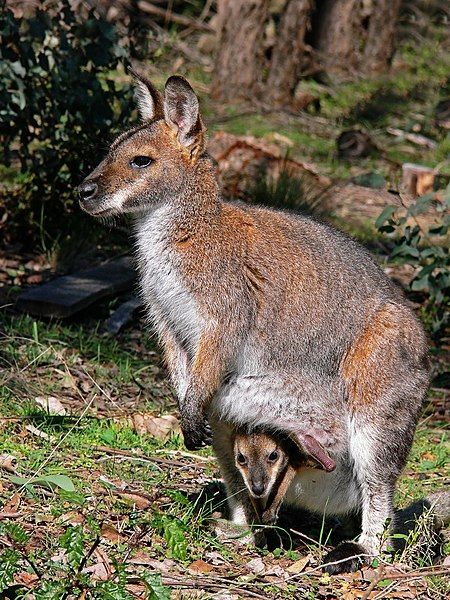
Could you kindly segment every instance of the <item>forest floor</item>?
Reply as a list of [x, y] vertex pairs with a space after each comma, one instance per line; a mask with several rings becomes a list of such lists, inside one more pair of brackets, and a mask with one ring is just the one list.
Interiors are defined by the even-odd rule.
[[[423, 538], [431, 539], [431, 521], [425, 517], [418, 531], [410, 535], [404, 552], [393, 561], [388, 555], [353, 574], [329, 577], [321, 572], [320, 565], [333, 540], [343, 536], [345, 524], [292, 514], [279, 525], [286, 527], [284, 546], [271, 552], [244, 545], [239, 539], [242, 532], [226, 531], [224, 496], [216, 482], [220, 475], [210, 449], [195, 453], [186, 452], [177, 426], [175, 401], [157, 348], [140, 319], [115, 338], [101, 330], [110, 306], [104, 306], [84, 319], [67, 323], [38, 321], [14, 314], [3, 317], [0, 413], [0, 467], [2, 474], [0, 486], [0, 544], [3, 548], [0, 560], [0, 585], [14, 584], [16, 590], [34, 590], [34, 598], [98, 598], [330, 598], [446, 598], [449, 592], [448, 561], [435, 561], [431, 551], [424, 552]], [[413, 450], [398, 489], [397, 505], [402, 507], [450, 483], [448, 425], [426, 410], [417, 432]], [[443, 390], [431, 389], [430, 401], [443, 398]], [[448, 542], [443, 554], [450, 551]]]
[[[0, 427], [0, 582], [0, 597], [45, 599], [68, 598], [128, 599], [205, 598], [293, 598], [316, 599], [448, 598], [450, 543], [444, 543], [439, 561], [426, 548], [434, 545], [430, 518], [425, 518], [406, 542], [406, 549], [394, 559], [387, 554], [353, 574], [329, 577], [319, 567], [334, 540], [343, 537], [347, 524], [296, 514], [282, 520], [284, 547], [270, 552], [242, 544], [240, 532], [227, 531], [225, 502], [216, 461], [209, 449], [196, 453], [186, 452], [177, 424], [176, 405], [157, 346], [140, 317], [116, 337], [105, 332], [104, 322], [119, 300], [104, 303], [80, 317], [66, 322], [34, 319], [16, 312], [13, 305], [21, 286], [36, 283], [53, 261], [52, 251], [34, 258], [43, 268], [35, 270], [24, 261], [5, 266], [0, 293]], [[439, 172], [449, 176], [450, 135], [437, 127], [432, 113], [440, 97], [440, 85], [448, 79], [449, 61], [432, 42], [419, 49], [405, 49], [399, 54], [392, 73], [382, 79], [335, 86], [306, 82], [304, 91], [318, 96], [320, 115], [308, 110], [297, 115], [243, 106], [221, 106], [208, 100], [210, 80], [201, 70], [189, 69], [188, 76], [202, 97], [202, 104], [211, 135], [219, 131], [255, 136], [279, 143], [296, 159], [314, 162], [320, 174], [361, 182], [361, 176], [380, 174], [383, 188], [398, 187], [403, 161], [439, 166]], [[448, 389], [436, 382], [430, 391], [408, 464], [398, 486], [396, 505], [403, 507], [450, 483], [448, 422], [444, 420]], [[367, 130], [376, 144], [369, 156], [350, 161], [336, 157], [336, 136], [347, 127]], [[374, 249], [379, 241], [371, 221], [365, 225], [334, 215], [336, 222]], [[435, 375], [448, 370], [443, 349], [433, 348]], [[414, 143], [392, 129], [423, 135], [436, 143]], [[444, 406], [441, 417], [435, 409]]]

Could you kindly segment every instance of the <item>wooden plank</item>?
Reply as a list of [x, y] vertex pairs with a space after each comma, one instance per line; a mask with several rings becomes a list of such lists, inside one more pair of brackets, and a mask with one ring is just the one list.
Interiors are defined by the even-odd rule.
[[59, 277], [47, 283], [28, 289], [19, 296], [16, 307], [21, 311], [40, 316], [51, 316], [63, 318], [69, 317], [82, 310], [103, 298], [112, 296], [132, 288], [136, 278], [136, 273], [131, 258], [127, 256], [112, 260], [97, 267], [74, 274]]

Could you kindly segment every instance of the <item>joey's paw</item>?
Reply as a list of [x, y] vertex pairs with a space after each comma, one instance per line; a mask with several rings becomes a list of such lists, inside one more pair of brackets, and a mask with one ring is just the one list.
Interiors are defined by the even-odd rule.
[[263, 524], [266, 525], [273, 525], [276, 523], [278, 515], [277, 511], [276, 511], [269, 509], [265, 511], [264, 511], [261, 518]]
[[330, 575], [357, 571], [364, 564], [366, 557], [357, 555], [366, 554], [365, 550], [361, 545], [354, 542], [343, 542], [325, 556], [323, 570]]
[[186, 425], [182, 425], [182, 429], [185, 445], [188, 450], [197, 450], [204, 446], [212, 444], [212, 432], [206, 419], [198, 424], [192, 425], [193, 424]]

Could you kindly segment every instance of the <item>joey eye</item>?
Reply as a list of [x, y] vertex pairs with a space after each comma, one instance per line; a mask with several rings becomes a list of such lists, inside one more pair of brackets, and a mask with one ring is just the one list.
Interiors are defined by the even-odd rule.
[[133, 168], [139, 169], [142, 168], [148, 167], [153, 161], [150, 157], [144, 156], [135, 156], [134, 158], [129, 161], [129, 165]]
[[247, 461], [246, 460], [245, 456], [241, 453], [239, 452], [236, 457], [237, 462], [241, 465], [245, 465]]
[[269, 462], [274, 462], [279, 458], [279, 454], [278, 451], [274, 450], [269, 454], [268, 459]]

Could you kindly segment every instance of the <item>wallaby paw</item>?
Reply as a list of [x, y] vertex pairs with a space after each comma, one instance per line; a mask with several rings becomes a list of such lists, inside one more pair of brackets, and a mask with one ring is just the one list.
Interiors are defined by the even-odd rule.
[[182, 425], [182, 429], [185, 447], [189, 450], [197, 450], [212, 443], [212, 431], [206, 419], [203, 422], [194, 426], [191, 425], [187, 426]]
[[268, 509], [269, 510], [264, 511], [261, 518], [263, 524], [266, 525], [273, 525], [277, 522], [278, 515], [277, 511], [272, 510]]
[[330, 575], [357, 571], [364, 564], [366, 557], [357, 555], [361, 555], [368, 554], [360, 544], [353, 542], [343, 542], [325, 556], [323, 570]]

